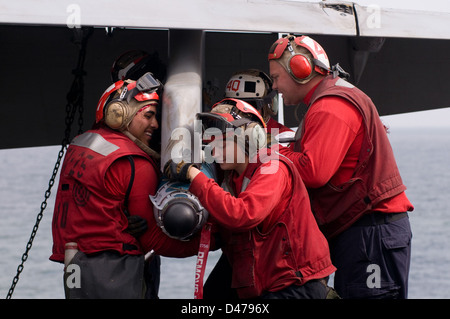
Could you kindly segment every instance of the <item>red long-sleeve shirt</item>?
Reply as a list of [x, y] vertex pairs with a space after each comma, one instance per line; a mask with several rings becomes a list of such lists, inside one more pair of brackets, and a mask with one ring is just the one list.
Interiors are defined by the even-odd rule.
[[[260, 166], [249, 164], [246, 169], [240, 176], [234, 175], [229, 183], [230, 189], [226, 191], [202, 173], [198, 174], [191, 184], [190, 191], [195, 194], [217, 222], [230, 231], [223, 231], [224, 249], [232, 268], [233, 275], [231, 286], [236, 289], [240, 298], [254, 298], [266, 291], [277, 291], [294, 284], [301, 285], [310, 280], [327, 277], [337, 269], [331, 263], [327, 241], [321, 232], [311, 211], [308, 195], [298, 173], [287, 159], [281, 158], [277, 160], [272, 160]], [[248, 181], [247, 187], [243, 191], [242, 188]]]
[[[139, 157], [134, 157], [135, 169], [135, 176], [128, 202], [128, 210], [131, 215], [139, 215], [147, 220], [148, 227], [148, 231], [138, 239], [144, 251], [149, 251], [152, 249], [159, 255], [170, 257], [184, 257], [196, 255], [198, 251], [199, 238], [197, 237], [191, 241], [185, 242], [170, 238], [162, 232], [162, 231], [157, 225], [153, 215], [153, 207], [148, 195], [154, 195], [156, 191], [157, 183], [151, 183], [148, 181], [157, 181], [158, 177], [154, 169], [151, 168], [147, 160]], [[121, 158], [113, 163], [107, 173], [105, 179], [105, 188], [114, 196], [118, 196], [118, 198], [124, 198], [129, 183], [131, 172], [131, 167], [129, 161], [125, 158]]]
[[263, 232], [273, 225], [283, 211], [284, 212], [288, 204], [292, 188], [292, 182], [288, 168], [280, 162], [277, 174], [261, 174], [264, 167], [270, 167], [271, 163], [269, 162], [260, 166], [253, 175], [251, 181], [245, 191], [241, 192], [241, 189], [245, 172], [238, 176], [234, 174], [233, 179], [234, 189], [236, 197], [233, 196], [212, 180], [208, 178], [205, 174], [199, 173], [192, 182], [189, 189], [192, 193], [198, 197], [200, 201], [213, 217], [222, 225], [234, 231], [244, 231], [249, 230], [259, 225]]
[[[300, 152], [296, 152], [289, 148], [281, 148], [280, 153], [291, 159], [297, 168], [307, 188], [319, 188], [329, 182], [334, 185], [342, 184], [350, 179], [356, 167], [365, 131], [362, 121], [362, 116], [356, 108], [349, 102], [342, 98], [333, 96], [327, 96], [318, 100], [311, 106], [304, 119], [304, 133], [301, 139], [301, 147]], [[396, 212], [411, 211], [413, 207], [403, 191], [402, 193], [379, 203], [373, 210], [387, 212]], [[313, 88], [304, 99], [305, 104], [309, 105], [310, 100], [316, 88]]]

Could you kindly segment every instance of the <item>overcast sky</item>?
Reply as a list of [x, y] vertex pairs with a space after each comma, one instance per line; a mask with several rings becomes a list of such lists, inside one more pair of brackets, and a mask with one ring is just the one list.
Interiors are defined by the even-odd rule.
[[388, 126], [392, 128], [399, 127], [445, 127], [450, 128], [450, 108], [416, 112], [394, 115], [386, 116], [382, 117], [384, 123]]

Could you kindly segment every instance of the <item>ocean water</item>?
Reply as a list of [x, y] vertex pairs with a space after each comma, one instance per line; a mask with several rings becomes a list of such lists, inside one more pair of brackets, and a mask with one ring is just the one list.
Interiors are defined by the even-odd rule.
[[[450, 216], [447, 210], [446, 203], [450, 193], [450, 128], [391, 128], [389, 135], [403, 180], [408, 188], [407, 195], [415, 207], [415, 211], [409, 214], [413, 232], [411, 269], [409, 279], [409, 298], [425, 299], [450, 298]], [[0, 294], [7, 295], [39, 212], [60, 146], [20, 149], [0, 150]], [[42, 298], [58, 299], [64, 298], [62, 283], [62, 265], [48, 260], [52, 248], [51, 225], [57, 182], [56, 182], [35, 239], [12, 297], [33, 299]], [[181, 259], [173, 258], [162, 258], [160, 299], [193, 299], [195, 257]], [[207, 275], [221, 253], [211, 252], [207, 264]]]

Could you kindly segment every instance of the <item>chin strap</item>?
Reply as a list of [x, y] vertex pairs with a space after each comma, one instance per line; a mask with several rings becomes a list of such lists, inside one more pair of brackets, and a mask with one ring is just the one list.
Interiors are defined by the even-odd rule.
[[140, 148], [146, 153], [152, 157], [157, 160], [161, 158], [160, 154], [155, 151], [138, 139], [134, 136], [127, 130], [120, 131], [129, 138]]

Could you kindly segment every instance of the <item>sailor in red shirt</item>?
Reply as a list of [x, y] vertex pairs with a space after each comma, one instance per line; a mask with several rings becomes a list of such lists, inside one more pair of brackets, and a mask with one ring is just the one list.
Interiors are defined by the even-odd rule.
[[[273, 117], [277, 114], [278, 96], [277, 92], [272, 90], [272, 80], [267, 74], [260, 70], [256, 69], [246, 69], [234, 73], [229, 79], [225, 88], [225, 97], [239, 99], [248, 103], [254, 107], [260, 114], [266, 124], [267, 138], [268, 145], [274, 144], [278, 143], [280, 136], [284, 139], [292, 139], [295, 133], [294, 131], [273, 119]], [[234, 291], [230, 289], [231, 273], [231, 269], [225, 256], [222, 255], [211, 272], [205, 284], [204, 298], [218, 299], [231, 298], [234, 296]], [[288, 143], [279, 143], [287, 147]]]
[[[406, 298], [410, 258], [411, 230], [406, 212], [414, 209], [404, 193], [406, 188], [402, 182], [386, 132], [373, 103], [364, 93], [339, 76], [345, 73], [337, 64], [331, 71], [328, 58], [322, 47], [310, 37], [289, 35], [276, 41], [269, 51], [270, 74], [274, 82], [273, 88], [283, 94], [285, 105], [296, 105], [303, 101], [309, 108], [296, 133], [296, 141], [291, 149], [284, 148], [279, 151], [294, 162], [310, 194], [312, 208], [320, 228], [329, 240], [333, 262], [338, 268], [335, 278], [335, 288], [343, 298], [393, 297]], [[368, 282], [373, 264], [380, 269], [375, 285]]]
[[[197, 254], [199, 241], [182, 242], [168, 237], [156, 223], [153, 213], [153, 207], [149, 197], [155, 193], [159, 181], [158, 154], [149, 147], [153, 134], [158, 128], [157, 114], [159, 98], [157, 93], [160, 83], [149, 74], [143, 76], [146, 81], [139, 86], [136, 85], [137, 81], [118, 81], [108, 88], [100, 99], [97, 109], [97, 122], [92, 129], [76, 137], [69, 146], [61, 171], [52, 225], [53, 241], [53, 251], [50, 260], [63, 263], [79, 265], [81, 274], [79, 284], [67, 285], [70, 274], [66, 273], [64, 284], [67, 298], [142, 298], [146, 288], [144, 281], [144, 255], [152, 251], [164, 256], [179, 257], [191, 256]], [[128, 226], [136, 217], [147, 225], [147, 230], [132, 229]], [[73, 256], [65, 255], [67, 244], [72, 248], [76, 247], [79, 251]]]
[[[215, 160], [227, 173], [222, 187], [199, 170], [192, 164], [169, 162], [165, 164], [165, 173], [170, 179], [181, 180], [187, 179], [192, 182], [189, 189], [209, 212], [212, 219], [223, 228], [224, 240], [223, 250], [232, 268], [231, 288], [236, 289], [239, 298], [325, 298], [327, 294], [326, 278], [336, 270], [331, 263], [327, 241], [319, 229], [310, 208], [307, 192], [296, 169], [288, 159], [264, 147], [266, 139], [263, 128], [264, 122], [256, 110], [251, 105], [236, 99], [226, 99], [216, 104], [210, 113], [201, 113], [196, 116], [201, 120], [206, 135], [210, 129], [215, 129], [214, 138], [210, 145]], [[249, 137], [246, 143], [243, 134]]]

